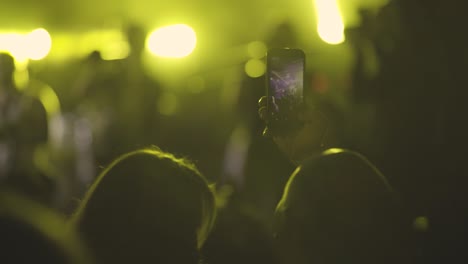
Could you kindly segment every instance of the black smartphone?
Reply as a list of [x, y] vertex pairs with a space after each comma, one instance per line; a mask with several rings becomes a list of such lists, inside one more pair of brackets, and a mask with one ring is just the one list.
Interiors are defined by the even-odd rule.
[[280, 130], [286, 129], [297, 123], [297, 114], [299, 110], [304, 104], [304, 89], [305, 55], [303, 51], [298, 49], [281, 48], [283, 49], [272, 49], [267, 52], [267, 89], [266, 93], [268, 98], [267, 109], [270, 114], [267, 123], [269, 129]]

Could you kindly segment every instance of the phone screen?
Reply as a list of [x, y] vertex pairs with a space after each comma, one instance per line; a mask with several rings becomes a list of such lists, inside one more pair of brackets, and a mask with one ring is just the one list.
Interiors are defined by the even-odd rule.
[[269, 105], [268, 107], [271, 114], [272, 122], [277, 122], [284, 123], [296, 116], [298, 108], [302, 106], [303, 102], [304, 81], [305, 59], [304, 53], [298, 49], [275, 49], [269, 51], [267, 56], [268, 78], [268, 87]]

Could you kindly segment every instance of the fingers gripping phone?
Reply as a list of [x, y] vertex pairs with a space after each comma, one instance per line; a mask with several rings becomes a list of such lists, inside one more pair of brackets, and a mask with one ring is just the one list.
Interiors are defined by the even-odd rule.
[[299, 49], [293, 49], [286, 48], [282, 49], [272, 49], [268, 51], [267, 56], [267, 109], [269, 116], [267, 123], [268, 128], [277, 132], [286, 131], [293, 128], [298, 125], [298, 111], [304, 106], [304, 83], [305, 61], [305, 55], [303, 51]]

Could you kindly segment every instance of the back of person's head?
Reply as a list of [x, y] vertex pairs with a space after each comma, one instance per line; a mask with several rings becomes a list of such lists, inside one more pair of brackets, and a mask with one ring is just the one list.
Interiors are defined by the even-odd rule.
[[54, 213], [29, 200], [11, 192], [1, 191], [0, 196], [0, 263], [38, 263], [61, 264], [83, 264], [92, 263], [87, 254], [85, 249], [72, 231], [67, 228], [65, 221]]
[[397, 197], [381, 173], [362, 156], [353, 152], [335, 149], [327, 152], [318, 157], [306, 161], [294, 172], [286, 186], [283, 197], [278, 205], [275, 218], [279, 256], [284, 263], [331, 263], [335, 264], [344, 263], [412, 263], [410, 241], [411, 220], [405, 217], [405, 212], [399, 204]]
[[214, 196], [205, 179], [194, 166], [186, 160], [177, 158], [170, 154], [157, 149], [143, 149], [128, 153], [120, 157], [104, 170], [91, 187], [76, 214], [74, 219], [79, 229], [101, 263], [196, 263], [199, 257], [198, 253], [212, 227], [215, 216]]

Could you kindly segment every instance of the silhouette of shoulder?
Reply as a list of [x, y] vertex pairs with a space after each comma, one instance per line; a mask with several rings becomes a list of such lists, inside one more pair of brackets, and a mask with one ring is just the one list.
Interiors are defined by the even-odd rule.
[[305, 160], [294, 172], [286, 184], [282, 198], [277, 207], [277, 215], [290, 214], [296, 211], [300, 211], [300, 215], [314, 214], [327, 211], [331, 218], [335, 214], [355, 218], [355, 213], [368, 214], [372, 211], [383, 211], [393, 206], [396, 201], [396, 195], [382, 173], [362, 155], [354, 151], [342, 149], [329, 149], [316, 156]]
[[283, 196], [277, 207], [275, 215], [275, 232], [281, 257], [287, 262], [304, 263], [343, 263], [347, 262], [372, 263], [408, 263], [403, 261], [410, 260], [410, 244], [408, 228], [408, 222], [397, 196], [381, 172], [361, 154], [353, 151], [341, 149], [329, 149], [318, 155], [305, 160], [291, 176], [284, 190]]

